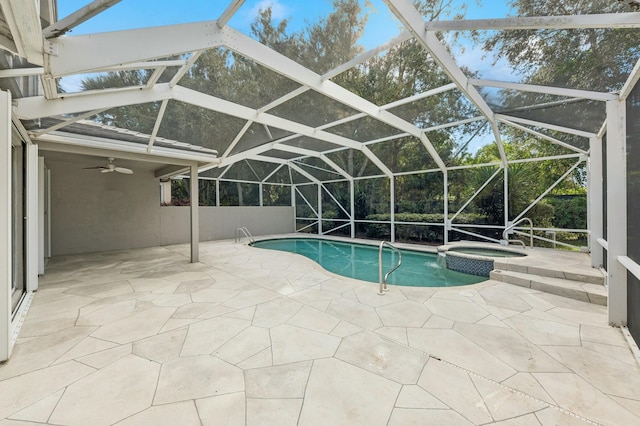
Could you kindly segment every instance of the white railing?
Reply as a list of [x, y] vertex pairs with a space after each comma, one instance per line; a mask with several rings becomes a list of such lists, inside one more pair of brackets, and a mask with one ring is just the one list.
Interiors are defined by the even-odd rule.
[[525, 217], [513, 223], [504, 230], [502, 236], [504, 240], [508, 246], [510, 242], [522, 244], [523, 247], [526, 247], [525, 243], [520, 240], [509, 240], [508, 236], [510, 231], [514, 229], [515, 227], [523, 222], [528, 222], [529, 226], [530, 247], [533, 248], [533, 224], [531, 219]]
[[254, 237], [252, 235], [249, 230], [245, 227], [238, 227], [235, 232], [235, 243], [238, 243], [241, 239], [241, 234], [245, 235], [244, 236], [244, 237], [248, 238], [250, 243], [254, 243], [255, 241]]
[[[402, 255], [400, 251], [394, 246], [390, 242], [382, 241], [379, 246], [379, 288], [378, 295], [384, 295], [387, 290], [387, 282], [389, 275], [400, 267], [402, 263]], [[398, 253], [398, 263], [383, 276], [382, 255], [384, 246], [386, 246]]]

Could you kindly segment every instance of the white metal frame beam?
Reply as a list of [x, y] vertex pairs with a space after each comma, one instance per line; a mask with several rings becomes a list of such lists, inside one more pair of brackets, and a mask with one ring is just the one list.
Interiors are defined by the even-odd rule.
[[223, 28], [227, 23], [245, 2], [245, 0], [232, 0], [230, 4], [216, 21], [217, 28]]
[[76, 116], [63, 121], [48, 128], [33, 133], [34, 138], [42, 135], [62, 128], [72, 124], [78, 121], [83, 120], [87, 118], [105, 111], [105, 109], [96, 109], [98, 110], [93, 110]]
[[[135, 62], [169, 57], [220, 46], [230, 35], [228, 26], [220, 30], [213, 21], [202, 22], [128, 30], [60, 38], [50, 40], [56, 53], [48, 56], [44, 69], [54, 77], [99, 71], [107, 68]], [[133, 46], [131, 40], [137, 40]]]
[[517, 117], [503, 114], [496, 114], [495, 116], [496, 120], [509, 124], [514, 123], [518, 123], [532, 126], [545, 128], [551, 130], [557, 131], [578, 136], [589, 138], [596, 136], [594, 133], [561, 126], [551, 124], [527, 119]]
[[0, 5], [10, 30], [16, 48], [13, 52], [25, 58], [32, 64], [41, 66], [44, 65], [43, 33], [40, 20], [39, 5], [39, 1], [32, 0], [28, 1], [22, 0], [0, 0]]
[[603, 169], [602, 146], [602, 138], [595, 137], [590, 139], [590, 153], [588, 163], [587, 186], [588, 190], [587, 195], [587, 215], [588, 219], [587, 223], [587, 227], [590, 231], [590, 235], [591, 263], [593, 268], [602, 268], [604, 265], [603, 253], [597, 239], [603, 239]]
[[20, 119], [29, 120], [45, 117], [77, 113], [98, 109], [105, 109], [122, 106], [159, 101], [172, 98], [173, 94], [168, 84], [155, 84], [152, 88], [145, 89], [133, 88], [126, 90], [107, 90], [48, 100], [43, 97], [30, 97], [17, 99], [13, 110]]
[[[187, 88], [181, 86], [177, 86], [172, 89], [174, 99], [214, 111], [244, 119], [248, 121], [251, 120], [257, 123], [278, 128], [302, 135], [332, 143], [356, 149], [361, 149], [361, 143], [344, 137], [327, 132], [315, 129], [311, 127], [266, 113], [256, 114], [256, 110]], [[233, 162], [232, 159], [237, 159], [242, 157], [242, 153], [227, 157], [227, 162]]]
[[607, 180], [608, 184], [606, 193], [607, 201], [607, 238], [608, 246], [607, 250], [608, 296], [608, 323], [615, 326], [624, 326], [627, 322], [627, 269], [617, 259], [621, 256], [627, 256], [627, 190], [626, 145], [626, 122], [627, 118], [625, 101], [607, 101], [607, 131], [606, 142]]
[[121, 1], [122, 0], [94, 0], [93, 2], [81, 8], [62, 19], [54, 23], [43, 30], [43, 36], [48, 39], [54, 37], [58, 37], [64, 34], [79, 25], [95, 16]]
[[[323, 81], [321, 76], [306, 68], [294, 61], [270, 49], [264, 45], [234, 30], [234, 35], [229, 35], [224, 42], [227, 47], [259, 63], [264, 66], [320, 93], [341, 103], [364, 113], [382, 122], [412, 135], [420, 138], [422, 130], [410, 123], [386, 111], [333, 82], [328, 80]], [[441, 169], [446, 167], [435, 149], [428, 140], [422, 140], [430, 154]]]
[[629, 76], [627, 80], [623, 86], [620, 92], [620, 99], [625, 100], [630, 94], [633, 89], [640, 78], [640, 58], [636, 63]]
[[199, 262], [199, 190], [198, 167], [197, 163], [190, 166], [190, 239], [191, 257], [190, 259], [191, 263], [195, 263]]
[[499, 81], [483, 79], [469, 79], [469, 83], [475, 86], [482, 86], [506, 89], [535, 93], [545, 94], [600, 101], [606, 101], [618, 99], [618, 95], [614, 93], [608, 93], [574, 89], [557, 87]]
[[151, 152], [157, 136], [163, 118], [169, 101], [166, 99], [162, 101], [159, 109], [154, 126], [152, 130], [147, 148], [147, 152]]
[[467, 97], [490, 122], [503, 165], [506, 166], [507, 160], [500, 134], [495, 121], [494, 113], [482, 97], [455, 62], [445, 47], [437, 37], [435, 33], [431, 31], [427, 31], [427, 26], [421, 15], [415, 8], [411, 1], [407, 0], [383, 0], [394, 14], [405, 26], [431, 55], [434, 60], [440, 65], [443, 70]]
[[0, 333], [0, 361], [8, 360], [12, 347], [11, 331], [11, 294], [12, 272], [12, 202], [12, 169], [11, 96], [9, 92], [0, 91], [0, 131], [2, 135], [0, 139], [0, 197], [3, 201], [0, 205]]
[[484, 30], [519, 30], [564, 29], [611, 28], [640, 28], [640, 14], [631, 12], [625, 13], [592, 14], [565, 16], [511, 17], [507, 18], [443, 21], [431, 21], [426, 24], [427, 31], [461, 31]]
[[581, 149], [544, 134], [534, 130], [518, 124], [508, 121], [500, 121], [505, 124], [519, 130], [523, 131], [540, 138], [548, 141], [552, 143], [582, 154], [587, 154], [587, 152]]
[[183, 150], [177, 150], [156, 146], [152, 153], [147, 152], [147, 145], [79, 135], [60, 132], [54, 132], [33, 139], [34, 143], [38, 143], [42, 149], [61, 152], [69, 152], [108, 157], [115, 155], [119, 158], [136, 160], [140, 161], [161, 162], [168, 164], [173, 164], [189, 166], [193, 162], [204, 164], [214, 163], [218, 161], [216, 157], [194, 153]]

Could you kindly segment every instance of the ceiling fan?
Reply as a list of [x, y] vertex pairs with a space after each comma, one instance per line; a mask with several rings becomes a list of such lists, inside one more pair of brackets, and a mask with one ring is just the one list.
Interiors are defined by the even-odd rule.
[[108, 164], [105, 166], [98, 166], [83, 168], [86, 169], [101, 169], [101, 173], [108, 173], [115, 172], [125, 174], [133, 174], [133, 171], [130, 169], [122, 167], [117, 167], [114, 163], [114, 158], [108, 158]]

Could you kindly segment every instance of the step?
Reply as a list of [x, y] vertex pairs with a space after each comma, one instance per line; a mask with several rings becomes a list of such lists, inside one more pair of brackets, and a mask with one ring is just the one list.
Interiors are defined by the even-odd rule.
[[560, 268], [549, 266], [536, 266], [529, 264], [525, 261], [516, 261], [509, 259], [501, 260], [494, 260], [494, 269], [504, 271], [534, 275], [544, 277], [563, 279], [583, 283], [598, 284], [604, 286], [604, 277], [600, 270], [593, 268], [589, 268], [567, 265]]
[[607, 306], [607, 291], [603, 284], [599, 284], [568, 279], [538, 275], [527, 273], [494, 269], [490, 274], [491, 279], [496, 280], [537, 290], [590, 303]]

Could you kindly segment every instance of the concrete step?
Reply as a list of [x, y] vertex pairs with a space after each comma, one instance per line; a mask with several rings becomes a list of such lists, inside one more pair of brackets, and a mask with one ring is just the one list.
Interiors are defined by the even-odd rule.
[[604, 276], [598, 269], [581, 267], [573, 267], [570, 265], [556, 268], [547, 266], [535, 266], [528, 264], [520, 263], [507, 259], [503, 260], [494, 260], [494, 269], [503, 271], [507, 271], [524, 274], [574, 281], [582, 283], [597, 284], [604, 286]]
[[494, 269], [490, 274], [490, 278], [496, 280], [537, 290], [590, 303], [607, 306], [607, 291], [603, 284], [575, 280], [506, 270]]

